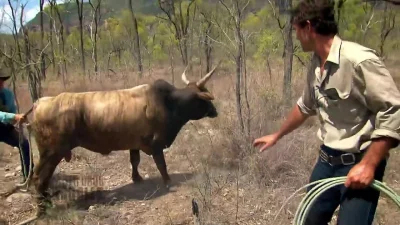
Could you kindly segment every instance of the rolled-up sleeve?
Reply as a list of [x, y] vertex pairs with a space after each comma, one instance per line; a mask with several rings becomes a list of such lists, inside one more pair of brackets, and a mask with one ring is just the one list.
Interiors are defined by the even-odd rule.
[[297, 105], [299, 106], [301, 112], [307, 115], [311, 116], [316, 115], [316, 113], [315, 109], [311, 100], [311, 95], [310, 97], [309, 91], [305, 90], [309, 88], [305, 88], [305, 89], [302, 94], [297, 101]]
[[364, 94], [367, 107], [376, 115], [375, 122], [375, 129], [372, 134], [371, 138], [390, 137], [400, 141], [400, 93], [392, 77], [381, 60], [374, 58], [365, 60], [358, 64], [357, 69], [363, 79], [365, 86]]

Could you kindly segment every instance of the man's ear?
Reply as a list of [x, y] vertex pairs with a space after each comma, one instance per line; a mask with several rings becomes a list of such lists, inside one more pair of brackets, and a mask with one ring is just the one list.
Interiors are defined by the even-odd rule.
[[307, 23], [306, 28], [307, 26], [307, 31], [310, 32], [311, 30], [311, 23], [308, 19], [306, 22]]
[[204, 100], [209, 101], [210, 101], [214, 100], [214, 96], [209, 92], [199, 92], [197, 93], [198, 97], [199, 97]]

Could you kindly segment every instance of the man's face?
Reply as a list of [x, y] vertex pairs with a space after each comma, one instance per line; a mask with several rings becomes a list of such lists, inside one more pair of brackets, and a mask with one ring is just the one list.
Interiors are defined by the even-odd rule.
[[299, 41], [301, 44], [303, 51], [307, 52], [312, 51], [313, 51], [314, 47], [313, 35], [310, 24], [308, 23], [307, 25], [302, 28], [297, 24], [293, 24], [293, 28], [294, 28], [296, 33], [296, 37]]

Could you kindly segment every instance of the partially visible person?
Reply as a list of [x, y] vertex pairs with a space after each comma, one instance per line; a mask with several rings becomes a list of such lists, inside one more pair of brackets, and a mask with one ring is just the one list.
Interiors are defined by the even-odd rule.
[[[4, 83], [11, 77], [4, 69], [0, 69], [0, 142], [3, 142], [11, 146], [16, 147], [19, 149], [20, 147], [19, 133], [13, 124], [23, 123], [25, 119], [23, 114], [16, 113], [16, 108], [14, 94], [8, 89], [4, 87]], [[23, 178], [23, 183], [26, 179], [29, 174], [30, 162], [29, 143], [23, 135], [23, 139], [21, 144], [22, 148], [23, 159], [20, 151], [21, 170]]]

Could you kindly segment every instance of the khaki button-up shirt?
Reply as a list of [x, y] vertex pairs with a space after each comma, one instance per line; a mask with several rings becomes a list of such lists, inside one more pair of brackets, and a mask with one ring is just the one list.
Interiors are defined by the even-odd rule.
[[325, 146], [347, 152], [358, 152], [368, 147], [372, 139], [384, 136], [390, 137], [400, 140], [400, 94], [389, 72], [374, 50], [368, 48], [353, 42], [345, 41], [335, 36], [326, 62], [322, 71], [319, 57], [314, 54], [307, 76], [307, 83], [302, 95], [297, 103], [302, 112], [309, 115], [318, 115], [321, 125], [317, 135]]

